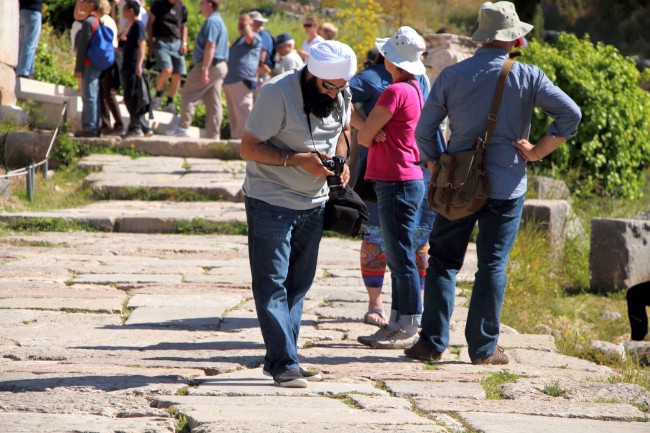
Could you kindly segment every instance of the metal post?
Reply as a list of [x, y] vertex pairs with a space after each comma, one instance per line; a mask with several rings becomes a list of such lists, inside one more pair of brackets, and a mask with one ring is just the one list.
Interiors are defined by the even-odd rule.
[[27, 177], [27, 191], [28, 197], [30, 202], [33, 202], [34, 198], [34, 192], [35, 174], [35, 170], [33, 162], [28, 168]]

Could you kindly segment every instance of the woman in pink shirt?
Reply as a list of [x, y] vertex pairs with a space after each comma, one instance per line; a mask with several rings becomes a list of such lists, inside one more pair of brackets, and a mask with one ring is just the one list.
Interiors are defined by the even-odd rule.
[[422, 311], [420, 292], [420, 279], [415, 259], [415, 248], [413, 236], [417, 212], [423, 197], [425, 188], [422, 171], [418, 164], [420, 159], [414, 133], [424, 101], [415, 76], [426, 73], [421, 58], [425, 49], [425, 42], [412, 27], [404, 26], [389, 38], [376, 40], [376, 46], [384, 57], [386, 68], [391, 75], [393, 83], [380, 96], [375, 107], [359, 130], [358, 142], [369, 149], [365, 179], [372, 181], [377, 198], [381, 230], [386, 244], [388, 266], [391, 270], [392, 290], [391, 313], [388, 324], [372, 335], [359, 337], [358, 341], [365, 345], [377, 348], [410, 348], [416, 340]]

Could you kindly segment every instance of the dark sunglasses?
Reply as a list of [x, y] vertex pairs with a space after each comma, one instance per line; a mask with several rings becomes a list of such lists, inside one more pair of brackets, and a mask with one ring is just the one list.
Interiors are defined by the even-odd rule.
[[314, 25], [311, 23], [305, 23], [304, 22], [303, 27], [308, 28], [312, 27]]
[[322, 84], [325, 89], [329, 91], [331, 91], [335, 90], [340, 93], [341, 92], [348, 88], [349, 84], [350, 83], [346, 83], [345, 85], [339, 87], [327, 81], [323, 80], [322, 79]]

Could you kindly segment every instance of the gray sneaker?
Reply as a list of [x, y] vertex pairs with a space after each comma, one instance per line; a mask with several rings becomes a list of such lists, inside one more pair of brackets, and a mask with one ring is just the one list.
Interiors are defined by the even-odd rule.
[[381, 349], [406, 349], [412, 347], [417, 342], [418, 338], [417, 332], [408, 332], [401, 328], [399, 328], [385, 338], [380, 340], [376, 340], [371, 343], [371, 347]]
[[303, 378], [301, 372], [297, 369], [290, 369], [273, 377], [274, 384], [281, 387], [294, 388], [307, 388], [309, 385], [307, 379]]
[[356, 340], [360, 343], [367, 346], [372, 347], [374, 342], [379, 341], [385, 340], [397, 331], [399, 331], [400, 327], [389, 327], [388, 325], [381, 328], [373, 334], [368, 336], [359, 336]]

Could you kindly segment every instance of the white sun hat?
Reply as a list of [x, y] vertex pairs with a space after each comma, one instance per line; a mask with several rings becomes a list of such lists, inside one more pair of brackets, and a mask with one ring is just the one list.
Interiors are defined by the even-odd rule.
[[426, 73], [426, 69], [421, 60], [422, 55], [426, 49], [426, 45], [423, 38], [412, 28], [407, 26], [402, 26], [390, 38], [377, 38], [375, 44], [382, 55], [391, 62], [400, 68], [414, 75], [421, 75]]
[[501, 1], [496, 3], [487, 2], [481, 5], [478, 18], [479, 26], [471, 38], [477, 42], [488, 43], [496, 40], [507, 42], [514, 41], [526, 35], [533, 29], [532, 25], [520, 21], [513, 3], [505, 1]]

